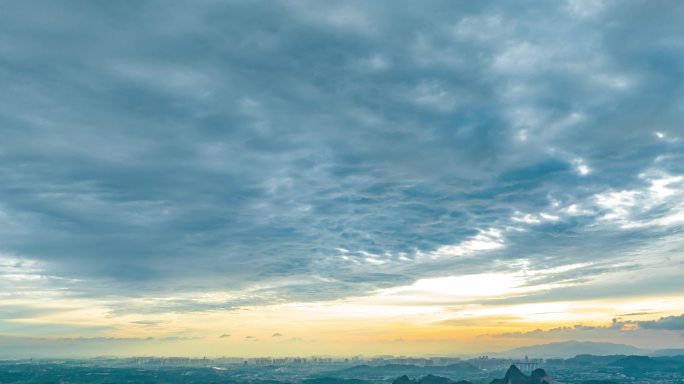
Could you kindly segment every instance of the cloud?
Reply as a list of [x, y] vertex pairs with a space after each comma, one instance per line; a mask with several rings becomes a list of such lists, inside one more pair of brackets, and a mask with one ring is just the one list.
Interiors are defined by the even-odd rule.
[[272, 333], [272, 337], [281, 337], [284, 335], [278, 332], [277, 332], [273, 334]]
[[647, 329], [674, 330], [684, 330], [684, 314], [677, 316], [672, 316], [662, 317], [656, 320], [646, 321], [642, 321], [636, 322], [640, 328]]
[[588, 331], [595, 330], [602, 327], [586, 326], [581, 324], [577, 324], [573, 326], [564, 326], [545, 329], [538, 328], [530, 331], [526, 331], [506, 332], [498, 334], [492, 335], [491, 336], [506, 338], [530, 338], [550, 336], [552, 337], [556, 334], [563, 333], [574, 333], [578, 331]]
[[617, 316], [619, 317], [623, 317], [640, 316], [652, 314], [651, 312], [633, 312], [631, 313], [621, 314]]
[[[44, 1], [39, 6], [16, 3], [3, 9], [0, 24], [9, 32], [0, 42], [2, 94], [0, 98], [0, 298], [21, 298], [37, 307], [21, 303], [0, 312], [7, 320], [39, 316], [47, 305], [38, 298], [83, 300], [102, 306], [107, 316], [224, 311], [269, 304], [363, 296], [436, 279], [447, 285], [459, 277], [493, 274], [513, 275], [580, 265], [576, 270], [521, 278], [524, 293], [500, 300], [577, 300], [591, 296], [682, 292], [672, 272], [681, 271], [684, 154], [680, 42], [674, 40], [684, 7], [674, 5], [592, 1], [532, 2], [523, 7], [489, 2], [415, 5], [355, 2], [339, 6], [310, 2], [238, 3], [202, 2], [191, 9], [148, 1], [132, 7], [121, 4], [79, 7]], [[649, 280], [638, 275], [641, 267], [658, 273]]]
[[223, 334], [218, 337], [220, 338], [229, 338], [232, 336], [229, 334]]
[[[564, 336], [569, 337], [577, 337], [583, 333], [587, 333], [594, 337], [605, 337], [611, 332], [631, 333], [643, 331], [661, 330], [674, 331], [684, 330], [684, 314], [663, 317], [653, 320], [624, 320], [620, 317], [612, 319], [612, 322], [608, 325], [590, 325], [576, 324], [572, 326], [562, 326], [545, 329], [538, 328], [530, 331], [521, 331], [500, 333], [486, 336], [508, 338], [540, 338]], [[647, 313], [639, 313], [637, 314], [629, 314], [625, 316], [642, 316]]]

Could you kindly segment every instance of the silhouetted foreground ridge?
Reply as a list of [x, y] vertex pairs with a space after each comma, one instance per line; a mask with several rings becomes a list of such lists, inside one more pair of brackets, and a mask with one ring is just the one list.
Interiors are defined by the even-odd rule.
[[419, 380], [411, 379], [408, 376], [404, 375], [394, 380], [392, 384], [472, 384], [471, 382], [464, 380], [458, 381], [454, 381], [448, 378], [439, 376], [429, 375], [425, 376]]
[[[530, 376], [526, 375], [518, 369], [515, 365], [511, 365], [507, 371], [504, 378], [500, 379], [494, 379], [490, 384], [551, 384], [551, 380], [543, 369], [537, 369], [532, 372]], [[425, 376], [419, 380], [412, 379], [405, 375], [404, 375], [395, 379], [391, 384], [473, 384], [467, 380], [455, 381], [445, 377], [430, 375]]]
[[490, 384], [552, 384], [550, 379], [544, 370], [540, 368], [533, 371], [530, 376], [526, 375], [518, 369], [515, 365], [511, 365], [507, 371], [503, 379], [494, 379]]

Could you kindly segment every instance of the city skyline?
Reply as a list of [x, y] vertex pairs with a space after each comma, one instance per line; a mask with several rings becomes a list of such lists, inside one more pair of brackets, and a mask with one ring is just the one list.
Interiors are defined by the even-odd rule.
[[439, 1], [418, 2], [216, 1], [142, 2], [44, 1], [6, 3], [0, 13], [0, 241], [0, 351], [54, 351], [55, 355], [267, 356], [454, 355], [504, 351], [524, 346], [574, 340], [624, 344], [650, 350], [684, 347], [684, 31], [684, 3], [665, 1], [570, 0], [561, 2], [523, 1], [519, 3]]

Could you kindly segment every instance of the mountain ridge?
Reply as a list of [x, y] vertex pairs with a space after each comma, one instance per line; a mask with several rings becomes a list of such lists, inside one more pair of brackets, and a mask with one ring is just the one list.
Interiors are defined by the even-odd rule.
[[579, 355], [593, 355], [597, 356], [616, 355], [633, 355], [656, 356], [664, 356], [684, 354], [684, 349], [645, 349], [626, 344], [602, 342], [580, 341], [571, 340], [566, 341], [538, 344], [520, 347], [501, 352], [487, 353], [487, 355], [495, 357], [506, 357], [521, 358], [527, 356], [531, 358], [570, 358]]

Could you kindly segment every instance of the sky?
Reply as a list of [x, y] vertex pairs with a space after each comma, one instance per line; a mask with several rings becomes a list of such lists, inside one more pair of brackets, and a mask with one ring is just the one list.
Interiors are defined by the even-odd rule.
[[646, 348], [684, 347], [684, 28], [684, 4], [678, 1], [587, 0], [495, 2], [491, 1], [68, 1], [3, 2], [0, 13], [0, 312], [0, 352], [9, 355], [124, 355], [271, 356], [284, 355], [465, 354], [566, 340], [614, 342]]

